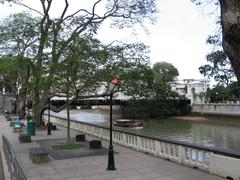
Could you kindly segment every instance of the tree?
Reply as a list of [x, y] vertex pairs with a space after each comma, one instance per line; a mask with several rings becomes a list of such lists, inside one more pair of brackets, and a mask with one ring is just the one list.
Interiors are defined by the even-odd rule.
[[8, 56], [12, 57], [16, 56], [29, 57], [29, 58], [33, 57], [35, 50], [36, 52], [37, 45], [37, 41], [39, 37], [38, 34], [38, 28], [39, 20], [38, 18], [34, 18], [29, 14], [25, 12], [21, 13], [13, 14], [5, 18], [0, 21], [0, 50], [1, 56]]
[[[141, 43], [126, 44], [120, 43], [116, 43], [111, 47], [107, 48], [109, 55], [108, 61], [104, 65], [102, 68], [102, 75], [105, 76], [105, 82], [110, 82], [113, 77], [117, 77], [121, 79], [124, 83], [122, 85], [122, 92], [124, 95], [131, 96], [135, 98], [145, 98], [150, 96], [151, 87], [152, 79], [152, 74], [150, 66], [150, 61], [148, 55], [148, 51], [149, 53], [148, 47]], [[103, 76], [98, 76], [101, 77]]]
[[37, 18], [32, 18], [30, 14], [26, 13], [18, 13], [9, 16], [4, 19], [0, 21], [0, 54], [1, 62], [0, 66], [2, 76], [5, 80], [5, 87], [10, 87], [12, 95], [13, 95], [18, 103], [22, 105], [22, 108], [15, 103], [14, 110], [15, 113], [19, 112], [19, 107], [21, 110], [21, 118], [24, 114], [24, 109], [26, 98], [26, 94], [29, 93], [29, 89], [31, 86], [29, 79], [30, 79], [33, 65], [34, 62], [31, 59], [36, 49], [36, 43], [38, 38], [37, 27], [39, 22]]
[[224, 51], [217, 50], [217, 51], [211, 53], [207, 55], [207, 61], [208, 63], [200, 67], [199, 68], [200, 73], [204, 75], [204, 76], [208, 76], [208, 78], [213, 77], [215, 81], [221, 84], [226, 85], [228, 86], [229, 84], [235, 76], [229, 60], [224, 52]]
[[228, 96], [226, 87], [225, 87], [222, 85], [216, 85], [215, 87], [211, 89], [210, 97], [210, 101], [213, 102], [223, 102], [227, 100], [228, 100]]
[[240, 98], [240, 86], [238, 82], [232, 82], [227, 88], [228, 92], [228, 96], [229, 100], [235, 101], [238, 100], [239, 102]]
[[179, 75], [178, 71], [171, 63], [163, 62], [158, 62], [154, 64], [153, 67], [154, 80], [156, 83], [163, 82], [165, 84], [174, 80], [174, 78], [178, 76]]
[[173, 81], [175, 77], [179, 75], [178, 71], [171, 63], [163, 62], [158, 62], [154, 64], [152, 69], [153, 73], [153, 91], [154, 97], [158, 98], [156, 99], [161, 99], [174, 98], [178, 96], [178, 94], [172, 91], [169, 83]]
[[[39, 0], [42, 10], [37, 10], [30, 7], [25, 4], [20, 0], [6, 0], [6, 2], [12, 2], [18, 5], [26, 7], [31, 10], [32, 10], [41, 15], [38, 32], [39, 36], [37, 43], [37, 48], [31, 58], [35, 60], [33, 78], [32, 78], [34, 86], [33, 89], [33, 111], [35, 120], [39, 126], [40, 124], [40, 114], [43, 107], [47, 102], [46, 95], [53, 83], [54, 75], [58, 70], [57, 68], [59, 64], [64, 58], [64, 53], [69, 46], [73, 43], [75, 39], [84, 34], [95, 34], [99, 26], [108, 19], [112, 19], [113, 25], [114, 25], [120, 28], [126, 27], [130, 27], [135, 24], [141, 23], [146, 19], [153, 20], [155, 17], [156, 9], [155, 0], [106, 0], [98, 0], [94, 2], [91, 9], [83, 9], [79, 8], [76, 12], [68, 12], [69, 4], [68, 0], [64, 1], [65, 5], [60, 15], [56, 18], [51, 17], [50, 11], [53, 9], [52, 4], [53, 0]], [[103, 4], [106, 7], [103, 13]], [[43, 74], [47, 74], [49, 76], [43, 76]], [[41, 87], [44, 82], [45, 86]], [[1, 0], [1, 2], [5, 2], [5, 0]], [[40, 92], [44, 93], [40, 96]]]
[[[59, 72], [55, 74], [53, 86], [56, 91], [66, 94], [66, 101], [69, 105], [70, 98], [77, 94], [85, 95], [86, 96], [94, 94], [99, 95], [99, 87], [106, 89], [103, 85], [107, 86], [112, 79], [112, 77], [117, 77], [124, 80], [124, 87], [122, 87], [125, 94], [133, 96], [137, 95], [144, 98], [145, 93], [142, 92], [146, 85], [148, 85], [148, 81], [146, 82], [146, 78], [149, 61], [147, 54], [148, 51], [146, 46], [142, 44], [124, 44], [120, 43], [107, 45], [103, 45], [100, 41], [88, 35], [77, 39], [68, 47], [64, 53], [64, 58], [58, 68]], [[67, 116], [68, 124], [67, 133], [68, 139], [70, 142], [70, 110], [67, 104]], [[140, 81], [142, 82], [141, 87], [135, 85]]]
[[6, 93], [14, 97], [15, 99], [14, 104], [13, 113], [20, 113], [20, 117], [23, 117], [25, 112], [21, 110], [24, 110], [19, 106], [22, 102], [22, 107], [26, 106], [25, 105], [26, 95], [28, 91], [29, 82], [30, 74], [30, 68], [31, 64], [30, 60], [25, 58], [21, 56], [9, 57], [4, 56], [0, 58], [0, 64], [1, 80], [2, 86], [6, 89]]
[[205, 0], [191, 0], [194, 2], [198, 4], [198, 5], [204, 2], [206, 3], [210, 3], [216, 5], [220, 7], [220, 19], [222, 30], [222, 42], [223, 48], [229, 59], [233, 68], [234, 72], [236, 75], [238, 82], [240, 82], [240, 23], [239, 18], [240, 20], [240, 13], [239, 15], [240, 9], [240, 2], [236, 0], [215, 0], [211, 1]]

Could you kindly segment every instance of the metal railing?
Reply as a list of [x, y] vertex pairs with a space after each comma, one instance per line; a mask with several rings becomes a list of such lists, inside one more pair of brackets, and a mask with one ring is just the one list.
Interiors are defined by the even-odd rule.
[[14, 152], [12, 147], [7, 138], [3, 135], [2, 134], [2, 139], [3, 149], [5, 157], [8, 167], [8, 172], [9, 170], [11, 180], [27, 180], [27, 179], [19, 164], [17, 160]]

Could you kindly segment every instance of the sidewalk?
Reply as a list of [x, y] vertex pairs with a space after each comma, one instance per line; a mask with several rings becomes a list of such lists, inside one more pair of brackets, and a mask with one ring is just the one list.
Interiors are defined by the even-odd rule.
[[[42, 164], [33, 164], [29, 157], [29, 148], [41, 146], [37, 142], [37, 140], [57, 139], [66, 138], [67, 134], [66, 128], [58, 126], [56, 127], [60, 130], [52, 131], [52, 135], [47, 135], [47, 131], [39, 130], [36, 131], [36, 136], [32, 136], [32, 143], [19, 143], [18, 134], [13, 132], [12, 127], [9, 126], [9, 122], [6, 121], [4, 116], [0, 114], [0, 132], [6, 136], [12, 145], [19, 163], [29, 180], [108, 180], [112, 179], [117, 180], [204, 180], [202, 179], [211, 180], [220, 180], [224, 179], [199, 170], [181, 165], [165, 160], [161, 159], [123, 147], [114, 144], [114, 149], [117, 153], [115, 155], [115, 165], [118, 170], [112, 171], [106, 171], [108, 155], [106, 154], [102, 155], [90, 156], [75, 158], [68, 158], [57, 160], [55, 160], [52, 157], [50, 162]], [[80, 133], [72, 130], [71, 130], [71, 138]], [[108, 148], [108, 142], [103, 141], [102, 144], [105, 148]], [[94, 138], [87, 136], [85, 139], [90, 140]], [[4, 160], [3, 163], [7, 163]]]

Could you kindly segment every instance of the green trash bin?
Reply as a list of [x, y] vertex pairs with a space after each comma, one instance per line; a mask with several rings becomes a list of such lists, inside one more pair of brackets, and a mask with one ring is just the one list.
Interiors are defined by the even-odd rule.
[[34, 122], [31, 120], [29, 120], [27, 124], [27, 133], [30, 137], [31, 136], [35, 135], [35, 122]]

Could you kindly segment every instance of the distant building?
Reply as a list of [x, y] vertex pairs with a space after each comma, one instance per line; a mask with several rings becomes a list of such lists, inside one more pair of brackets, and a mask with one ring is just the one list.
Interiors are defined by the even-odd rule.
[[191, 104], [195, 103], [195, 104], [199, 103], [203, 103], [207, 101], [205, 96], [208, 88], [210, 87], [210, 80], [202, 79], [184, 79], [182, 80], [175, 80], [175, 81], [171, 83], [172, 90], [176, 92], [181, 95], [185, 95], [187, 98], [191, 100]]

